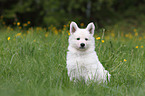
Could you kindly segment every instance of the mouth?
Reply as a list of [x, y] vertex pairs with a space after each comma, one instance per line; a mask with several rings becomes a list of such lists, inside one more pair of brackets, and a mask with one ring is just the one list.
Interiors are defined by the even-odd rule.
[[79, 47], [79, 49], [85, 49], [85, 47]]

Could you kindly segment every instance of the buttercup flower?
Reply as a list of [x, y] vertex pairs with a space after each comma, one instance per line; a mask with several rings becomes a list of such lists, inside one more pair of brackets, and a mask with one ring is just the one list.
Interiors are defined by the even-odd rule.
[[102, 38], [98, 37], [96, 39], [98, 40]]
[[136, 31], [135, 36], [138, 36], [138, 33]]
[[16, 37], [21, 35], [21, 33], [18, 33], [15, 35]]
[[128, 60], [124, 59], [125, 62]]
[[10, 37], [8, 37], [8, 40], [10, 40]]
[[27, 26], [27, 23], [24, 23], [23, 26]]
[[28, 21], [27, 24], [30, 24], [32, 22]]
[[66, 28], [68, 26], [65, 25], [62, 27]]
[[83, 27], [84, 25], [84, 23], [81, 23], [80, 26]]
[[132, 31], [137, 32], [137, 30], [135, 29]]
[[20, 29], [22, 29], [21, 25], [19, 28]]
[[129, 34], [125, 34], [125, 37], [129, 37]]
[[48, 37], [48, 33], [49, 32], [45, 33], [45, 37]]
[[135, 47], [138, 48], [138, 46]]
[[102, 40], [102, 43], [104, 43], [104, 40]]
[[4, 25], [7, 23], [3, 22], [1, 23]]
[[20, 22], [17, 22], [17, 26], [21, 25], [20, 24]]

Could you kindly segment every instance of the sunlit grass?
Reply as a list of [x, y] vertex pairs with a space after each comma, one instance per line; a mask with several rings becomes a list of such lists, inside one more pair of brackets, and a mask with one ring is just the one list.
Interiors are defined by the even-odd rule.
[[[66, 65], [66, 54], [67, 50], [69, 33], [68, 28], [69, 30], [69, 25], [64, 25], [62, 30], [57, 29], [56, 27], [52, 26], [45, 28], [38, 27], [25, 29], [26, 25], [19, 28], [22, 24], [17, 22], [16, 28], [8, 27], [2, 28], [0, 31], [0, 53], [1, 51], [0, 58], [0, 95], [3, 96], [55, 96], [104, 96], [108, 95], [119, 96], [127, 96], [125, 95], [134, 96], [138, 96], [136, 95], [143, 96], [145, 93], [145, 58], [144, 60], [145, 54], [145, 48], [144, 50], [145, 42], [144, 33], [140, 33], [137, 28], [132, 28], [132, 32], [124, 31], [120, 30], [115, 27], [104, 31], [101, 29], [95, 33], [96, 51], [99, 58], [104, 67], [110, 72], [111, 76], [111, 81], [107, 85], [103, 84], [98, 85], [94, 83], [87, 85], [82, 82], [74, 83], [69, 81], [67, 74]], [[27, 25], [32, 23], [28, 22], [27, 21]], [[84, 26], [83, 22], [80, 26]]]

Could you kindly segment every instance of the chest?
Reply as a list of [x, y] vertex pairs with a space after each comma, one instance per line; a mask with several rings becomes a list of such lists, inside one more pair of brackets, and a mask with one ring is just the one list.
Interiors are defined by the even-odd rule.
[[93, 65], [97, 63], [97, 56], [96, 56], [93, 54], [80, 55], [74, 54], [68, 54], [67, 57], [67, 64], [74, 66], [83, 67], [88, 67]]

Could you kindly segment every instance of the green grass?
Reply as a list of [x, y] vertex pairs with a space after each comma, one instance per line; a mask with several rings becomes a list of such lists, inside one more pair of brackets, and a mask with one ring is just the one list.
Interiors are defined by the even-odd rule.
[[[97, 83], [93, 83], [89, 85], [84, 84], [83, 82], [79, 82], [75, 84], [73, 82], [69, 81], [69, 77], [67, 76], [66, 61], [66, 55], [68, 43], [68, 34], [58, 34], [60, 35], [49, 34], [47, 38], [44, 36], [44, 32], [39, 32], [39, 33], [34, 30], [34, 32], [28, 34], [22, 38], [20, 36], [16, 37], [14, 36], [20, 31], [16, 30], [8, 33], [6, 29], [2, 30], [1, 28], [0, 33], [0, 96], [111, 96], [144, 96], [145, 92], [145, 49], [140, 47], [142, 44], [145, 48], [145, 40], [140, 41], [133, 39], [124, 39], [124, 37], [119, 36], [115, 39], [113, 38], [108, 40], [104, 38], [105, 42], [103, 44], [100, 40], [96, 40], [96, 51], [100, 60], [105, 68], [112, 74], [110, 83], [97, 85]], [[12, 38], [8, 41], [7, 39], [8, 37]], [[138, 44], [139, 48], [135, 48]], [[125, 63], [124, 59], [128, 60]]]

